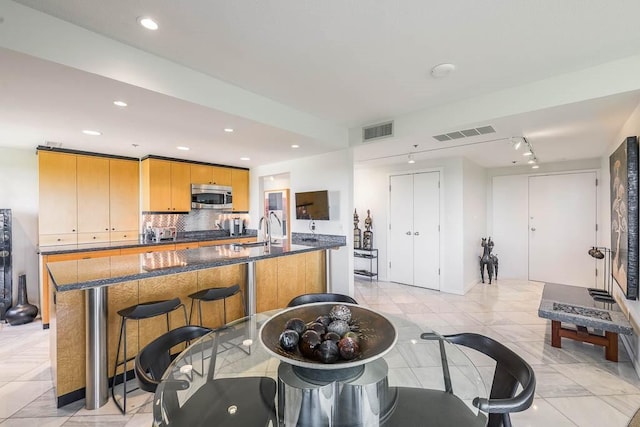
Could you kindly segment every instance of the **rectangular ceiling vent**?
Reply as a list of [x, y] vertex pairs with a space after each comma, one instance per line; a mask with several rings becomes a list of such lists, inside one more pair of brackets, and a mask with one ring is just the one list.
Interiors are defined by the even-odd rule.
[[393, 120], [388, 122], [382, 123], [365, 127], [362, 128], [362, 134], [363, 142], [368, 142], [374, 140], [391, 137], [393, 136]]
[[438, 135], [433, 136], [433, 138], [440, 142], [442, 142], [474, 136], [483, 135], [491, 133], [495, 133], [495, 129], [489, 125], [490, 126], [485, 126], [457, 131], [452, 132], [444, 134]]

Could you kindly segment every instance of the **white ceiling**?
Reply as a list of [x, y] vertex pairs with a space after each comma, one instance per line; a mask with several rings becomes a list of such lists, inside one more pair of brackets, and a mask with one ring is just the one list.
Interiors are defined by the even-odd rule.
[[[602, 1], [596, 0], [541, 0], [447, 1], [405, 0], [401, 2], [328, 0], [317, 2], [294, 0], [227, 1], [191, 0], [180, 7], [173, 0], [68, 0], [62, 1], [18, 0], [22, 4], [246, 90], [344, 128], [355, 127], [489, 94], [636, 55], [640, 50], [640, 32], [632, 31], [640, 14], [640, 2], [633, 0]], [[12, 103], [0, 102], [0, 145], [34, 146], [48, 140], [63, 142], [63, 147], [128, 155], [156, 154], [248, 166], [263, 164], [337, 149], [313, 137], [210, 108], [9, 50], [0, 48], [0, 95]], [[616, 95], [524, 113], [504, 114], [490, 122], [469, 120], [462, 128], [490, 124], [497, 129], [496, 139], [525, 135], [543, 162], [600, 156], [640, 100], [637, 90]], [[409, 135], [356, 148], [356, 161], [405, 155], [417, 144], [424, 157], [463, 155], [486, 167], [509, 165], [515, 159], [504, 141], [444, 149], [447, 144], [434, 145], [431, 135], [456, 130], [429, 125]], [[443, 80], [429, 77], [429, 69], [442, 61], [455, 63], [458, 71]], [[161, 25], [157, 32], [144, 31], [136, 22], [137, 16], [152, 15]], [[98, 127], [104, 134], [96, 139], [81, 135], [79, 129]], [[125, 97], [132, 105], [123, 111], [109, 104], [117, 97]], [[193, 148], [187, 154], [176, 152], [177, 144]], [[225, 135], [221, 129], [230, 125], [239, 131]], [[481, 142], [489, 140], [478, 137], [458, 142]], [[253, 160], [243, 163], [237, 159], [245, 154]], [[294, 143], [303, 146], [295, 151], [289, 147]], [[51, 60], [56, 53], [41, 56]], [[68, 41], [61, 38], [59, 49]]]

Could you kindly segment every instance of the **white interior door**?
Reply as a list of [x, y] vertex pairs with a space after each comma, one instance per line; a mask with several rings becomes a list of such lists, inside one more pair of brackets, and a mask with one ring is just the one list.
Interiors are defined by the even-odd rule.
[[414, 268], [413, 257], [413, 175], [399, 175], [390, 177], [390, 215], [389, 248], [388, 255], [390, 264], [389, 275], [391, 281], [406, 284], [413, 284], [413, 272]]
[[529, 177], [529, 280], [549, 282], [588, 287], [595, 286], [595, 260], [587, 254], [589, 248], [597, 242], [596, 229], [597, 202], [596, 195], [596, 172], [579, 173]]
[[439, 249], [440, 245], [439, 218], [440, 214], [439, 197], [439, 171], [429, 173], [422, 173], [414, 175], [414, 202], [413, 206], [414, 218], [414, 285], [431, 289], [439, 290]]
[[390, 262], [389, 277], [391, 281], [406, 284], [439, 290], [440, 242], [439, 219], [440, 208], [439, 201], [439, 172], [392, 176], [390, 180], [391, 189], [390, 194], [390, 236], [388, 257]]

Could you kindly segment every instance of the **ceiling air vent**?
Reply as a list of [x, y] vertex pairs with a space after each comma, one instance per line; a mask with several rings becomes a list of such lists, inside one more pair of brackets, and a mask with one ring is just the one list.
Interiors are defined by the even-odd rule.
[[491, 126], [484, 126], [482, 127], [474, 128], [451, 132], [449, 133], [438, 135], [433, 136], [433, 138], [440, 142], [443, 142], [461, 138], [470, 137], [492, 133], [495, 133], [495, 129]]
[[378, 139], [385, 138], [393, 136], [393, 121], [378, 124], [364, 127], [362, 129], [363, 142], [367, 142]]

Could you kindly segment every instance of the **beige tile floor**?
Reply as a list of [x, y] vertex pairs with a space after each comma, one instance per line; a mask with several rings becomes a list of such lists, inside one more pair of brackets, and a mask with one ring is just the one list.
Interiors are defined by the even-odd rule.
[[[564, 340], [562, 350], [550, 347], [550, 326], [548, 321], [536, 316], [542, 288], [540, 283], [510, 280], [501, 280], [491, 286], [479, 284], [463, 297], [385, 282], [372, 282], [356, 279], [356, 299], [362, 304], [383, 312], [405, 316], [427, 329], [432, 328], [442, 333], [475, 332], [491, 336], [513, 349], [533, 366], [537, 377], [537, 390], [533, 406], [525, 412], [512, 415], [514, 426], [592, 426], [623, 427], [640, 405], [640, 381], [622, 345], [620, 349], [620, 363], [606, 362], [601, 347]], [[41, 329], [41, 323], [13, 327], [0, 323], [0, 426], [151, 426], [151, 395], [139, 391], [130, 402], [132, 407], [126, 416], [121, 415], [112, 402], [95, 411], [85, 410], [83, 400], [58, 409], [55, 405], [48, 355], [48, 332]], [[493, 371], [493, 363], [484, 356], [468, 351], [469, 355], [489, 385]]]

